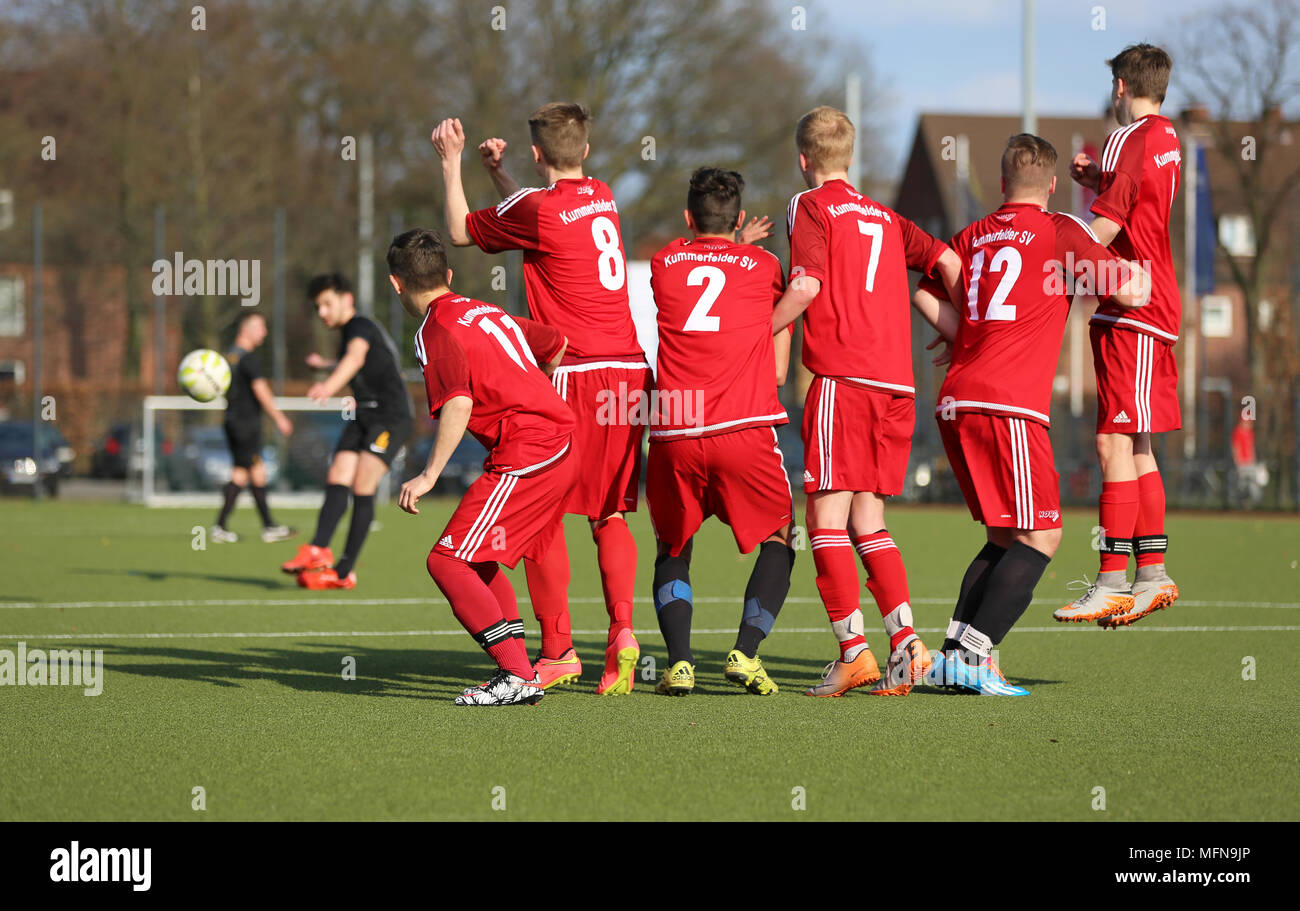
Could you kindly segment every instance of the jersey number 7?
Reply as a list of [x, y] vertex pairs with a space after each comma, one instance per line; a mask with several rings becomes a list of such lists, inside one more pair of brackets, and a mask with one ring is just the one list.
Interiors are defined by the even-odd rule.
[[[522, 369], [526, 369], [524, 359], [535, 368], [537, 363], [518, 324], [508, 314], [502, 313], [496, 316], [501, 325], [494, 322], [491, 314], [482, 316], [476, 321], [476, 325], [497, 342], [511, 359]], [[504, 330], [508, 330], [518, 342], [518, 347], [513, 343]]]

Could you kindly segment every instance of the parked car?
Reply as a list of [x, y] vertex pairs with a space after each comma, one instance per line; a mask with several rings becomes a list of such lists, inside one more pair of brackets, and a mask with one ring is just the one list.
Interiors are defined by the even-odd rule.
[[0, 491], [7, 493], [29, 493], [36, 496], [38, 482], [49, 496], [57, 495], [59, 478], [68, 474], [74, 453], [61, 433], [52, 425], [41, 425], [38, 439], [37, 428], [29, 421], [0, 422]]
[[[92, 478], [124, 480], [129, 476], [137, 476], [143, 471], [144, 445], [141, 422], [122, 422], [114, 423], [92, 453], [90, 474]], [[154, 433], [155, 464], [163, 475], [167, 477], [174, 452], [174, 442], [165, 436], [161, 427], [155, 424]]]
[[[224, 430], [220, 425], [189, 428], [181, 448], [180, 458], [184, 468], [176, 471], [169, 479], [173, 490], [195, 489], [200, 490], [210, 490], [220, 488], [229, 481], [233, 462]], [[279, 461], [277, 451], [271, 445], [264, 445], [261, 451], [262, 462], [266, 465], [268, 486], [274, 485], [279, 476]]]

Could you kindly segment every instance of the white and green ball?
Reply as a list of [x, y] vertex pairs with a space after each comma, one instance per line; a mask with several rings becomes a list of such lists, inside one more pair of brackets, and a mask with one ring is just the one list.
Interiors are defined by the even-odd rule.
[[197, 349], [189, 353], [181, 360], [178, 372], [178, 384], [190, 397], [200, 402], [209, 402], [225, 394], [231, 384], [231, 369], [229, 364], [221, 354], [212, 349]]

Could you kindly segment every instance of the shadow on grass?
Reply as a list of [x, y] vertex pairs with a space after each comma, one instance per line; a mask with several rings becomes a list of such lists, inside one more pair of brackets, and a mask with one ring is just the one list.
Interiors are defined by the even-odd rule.
[[120, 575], [146, 579], [153, 582], [167, 582], [177, 580], [188, 580], [245, 585], [269, 591], [294, 589], [298, 588], [293, 579], [277, 572], [275, 576], [265, 572], [262, 576], [242, 576], [159, 570], [146, 570], [130, 568], [109, 569], [105, 568], [73, 568], [62, 571], [73, 574], [94, 575]]
[[[253, 648], [236, 651], [146, 645], [104, 644], [105, 664], [115, 672], [147, 677], [208, 683], [220, 687], [239, 687], [250, 681], [271, 681], [291, 689], [307, 692], [444, 700], [460, 693], [464, 687], [486, 681], [494, 667], [490, 658], [480, 652], [427, 648], [379, 648], [341, 640], [335, 646], [306, 641], [289, 647]], [[355, 680], [343, 680], [344, 657], [355, 658]]]

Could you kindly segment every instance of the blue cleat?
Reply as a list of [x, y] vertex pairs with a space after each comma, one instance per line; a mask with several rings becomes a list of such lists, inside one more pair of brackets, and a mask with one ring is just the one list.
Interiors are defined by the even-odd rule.
[[978, 666], [971, 666], [958, 655], [951, 653], [936, 652], [932, 653], [933, 663], [924, 681], [930, 685], [952, 688], [960, 692], [976, 695], [1011, 696], [1028, 696], [1029, 690], [1008, 683], [995, 663], [987, 658]]

